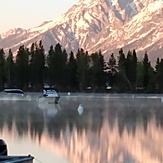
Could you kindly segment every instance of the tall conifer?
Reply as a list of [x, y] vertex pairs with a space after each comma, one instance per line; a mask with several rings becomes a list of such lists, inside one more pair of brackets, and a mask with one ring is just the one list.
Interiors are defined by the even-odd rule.
[[14, 87], [15, 81], [15, 66], [13, 58], [13, 54], [11, 50], [12, 49], [9, 49], [9, 53], [6, 59], [5, 66], [6, 81], [6, 83], [8, 87]]
[[22, 89], [27, 89], [28, 85], [28, 76], [29, 68], [28, 70], [29, 53], [28, 49], [23, 45], [21, 47], [20, 45], [18, 52], [17, 51], [16, 62], [16, 75], [17, 87], [20, 87]]
[[5, 54], [3, 49], [0, 49], [0, 90], [3, 90], [5, 81], [5, 73], [4, 69], [5, 59]]

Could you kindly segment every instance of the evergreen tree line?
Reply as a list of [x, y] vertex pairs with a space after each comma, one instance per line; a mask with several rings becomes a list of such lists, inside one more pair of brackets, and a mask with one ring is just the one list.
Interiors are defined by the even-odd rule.
[[41, 91], [46, 84], [60, 91], [82, 91], [105, 92], [107, 91], [121, 93], [121, 92], [134, 93], [163, 93], [163, 59], [157, 59], [155, 68], [152, 67], [146, 52], [142, 61], [138, 61], [136, 51], [130, 51], [126, 54], [124, 54], [123, 49], [120, 49], [117, 59], [115, 58], [113, 52], [107, 61], [105, 61], [101, 51], [90, 54], [82, 49], [78, 49], [77, 53], [70, 52], [70, 54], [67, 53], [65, 49], [63, 49], [59, 43], [54, 47], [51, 45], [47, 54], [46, 55], [43, 45], [41, 40], [39, 43], [36, 42], [32, 44], [30, 48], [25, 47], [24, 45], [20, 46], [14, 58], [11, 48], [6, 55], [4, 50], [0, 48], [0, 90], [3, 90], [5, 88], [20, 88], [26, 91]]

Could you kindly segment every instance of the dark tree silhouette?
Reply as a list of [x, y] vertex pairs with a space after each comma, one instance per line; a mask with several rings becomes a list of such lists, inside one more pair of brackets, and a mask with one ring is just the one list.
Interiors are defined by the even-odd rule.
[[18, 52], [17, 51], [16, 62], [16, 77], [17, 87], [22, 88], [20, 89], [24, 89], [26, 90], [28, 86], [28, 60], [29, 52], [27, 48], [26, 49], [24, 45], [22, 45], [21, 47], [20, 45]]
[[15, 83], [15, 74], [14, 76], [15, 72], [15, 64], [13, 58], [13, 54], [10, 48], [9, 51], [9, 52], [5, 62], [5, 67], [6, 81], [7, 87], [14, 87]]
[[4, 69], [5, 59], [5, 54], [3, 49], [0, 49], [0, 90], [3, 90], [5, 81], [5, 73]]

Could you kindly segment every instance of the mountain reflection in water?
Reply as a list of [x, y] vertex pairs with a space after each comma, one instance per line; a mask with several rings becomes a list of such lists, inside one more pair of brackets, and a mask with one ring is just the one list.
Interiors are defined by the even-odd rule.
[[[14, 140], [16, 132], [18, 139], [27, 138], [26, 142], [30, 139], [37, 144], [38, 143], [50, 152], [51, 151], [67, 159], [72, 163], [163, 163], [163, 104], [160, 99], [147, 99], [109, 98], [92, 98], [63, 97], [59, 107], [55, 108], [54, 114], [45, 107], [40, 109], [36, 103], [32, 102], [28, 102], [0, 103], [0, 130], [1, 136], [7, 130], [10, 135], [10, 139]], [[80, 102], [84, 109], [83, 115], [79, 115], [77, 109]]]

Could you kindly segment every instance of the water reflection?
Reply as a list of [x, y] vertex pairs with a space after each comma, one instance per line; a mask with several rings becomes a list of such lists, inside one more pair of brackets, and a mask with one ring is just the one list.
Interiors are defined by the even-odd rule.
[[[38, 139], [40, 145], [44, 145], [49, 150], [53, 151], [58, 154], [65, 157], [73, 163], [142, 163], [159, 163], [163, 162], [163, 139], [162, 141], [163, 133], [163, 103], [161, 103], [160, 99], [131, 99], [85, 98], [67, 98], [63, 98], [60, 105], [38, 105], [35, 103], [24, 102], [10, 103], [0, 103], [0, 127], [1, 133], [6, 127], [10, 133], [17, 132], [19, 137], [30, 137], [35, 143]], [[80, 116], [77, 110], [79, 104], [82, 104], [84, 111]]]
[[61, 109], [61, 106], [59, 104], [55, 104], [55, 105], [52, 103], [46, 103], [48, 102], [45, 103], [41, 101], [41, 102], [38, 103], [38, 108], [42, 110], [44, 117], [45, 118], [55, 117]]

